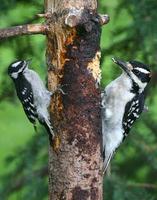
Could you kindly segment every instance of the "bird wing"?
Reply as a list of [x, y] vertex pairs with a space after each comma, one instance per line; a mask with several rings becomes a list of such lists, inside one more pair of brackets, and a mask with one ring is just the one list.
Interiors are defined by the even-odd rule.
[[128, 134], [133, 124], [140, 115], [142, 112], [144, 108], [144, 92], [141, 93], [137, 95], [129, 102], [127, 104], [125, 108], [125, 110], [123, 120], [123, 121], [124, 136], [123, 141], [125, 138]]
[[23, 106], [23, 108], [25, 112], [26, 115], [31, 123], [35, 123], [36, 121], [37, 115], [36, 108], [34, 104], [34, 101], [33, 94], [31, 85], [24, 77], [20, 79], [20, 83], [16, 84], [16, 88], [17, 94]]

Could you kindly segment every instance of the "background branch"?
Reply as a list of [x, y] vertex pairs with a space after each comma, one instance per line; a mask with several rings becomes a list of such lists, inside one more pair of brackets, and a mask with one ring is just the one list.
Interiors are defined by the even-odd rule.
[[11, 37], [24, 35], [39, 34], [45, 34], [46, 30], [46, 25], [42, 24], [28, 24], [26, 25], [22, 25], [8, 28], [0, 29], [0, 39], [2, 39]]
[[128, 187], [139, 187], [149, 189], [157, 189], [157, 185], [149, 183], [132, 183], [128, 184]]

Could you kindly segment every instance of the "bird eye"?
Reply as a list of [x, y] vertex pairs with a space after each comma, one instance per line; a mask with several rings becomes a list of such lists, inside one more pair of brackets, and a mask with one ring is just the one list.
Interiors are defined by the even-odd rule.
[[140, 75], [140, 71], [137, 71], [136, 74], [139, 75]]
[[140, 71], [135, 69], [134, 68], [133, 73], [137, 76], [141, 75], [140, 74]]

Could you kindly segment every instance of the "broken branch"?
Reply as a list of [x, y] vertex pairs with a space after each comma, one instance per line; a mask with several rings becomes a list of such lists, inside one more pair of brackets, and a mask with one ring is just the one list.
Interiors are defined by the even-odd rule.
[[25, 35], [40, 34], [45, 34], [46, 32], [46, 25], [42, 24], [28, 24], [26, 25], [22, 25], [8, 28], [0, 29], [0, 39], [1, 39], [17, 36]]
[[51, 13], [49, 12], [45, 13], [40, 13], [36, 15], [37, 17], [42, 18], [47, 18], [51, 16]]
[[105, 15], [101, 14], [99, 14], [99, 20], [98, 20], [100, 24], [100, 25], [104, 25], [108, 23], [110, 21], [110, 17], [106, 14]]
[[95, 16], [93, 16], [91, 12], [88, 11], [88, 12], [81, 8], [82, 9], [78, 9], [75, 8], [71, 9], [70, 8], [68, 16], [65, 19], [65, 24], [69, 26], [70, 27], [75, 27], [80, 24], [84, 24], [88, 23], [89, 19], [98, 23], [101, 25], [103, 25], [107, 24], [110, 20], [110, 19], [109, 15], [105, 14], [99, 14]]

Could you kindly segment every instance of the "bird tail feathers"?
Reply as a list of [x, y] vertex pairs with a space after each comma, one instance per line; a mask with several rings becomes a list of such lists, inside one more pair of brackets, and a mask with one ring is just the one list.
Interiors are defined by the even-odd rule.
[[53, 130], [53, 126], [52, 128], [51, 124], [49, 120], [46, 120], [43, 122], [42, 123], [47, 131], [47, 132], [49, 135], [49, 139], [51, 146], [52, 144], [52, 140], [53, 140], [55, 135]]
[[106, 156], [104, 160], [103, 173], [105, 173], [109, 165], [111, 159], [113, 155], [113, 153], [112, 153], [110, 154], [108, 155], [110, 156]]

